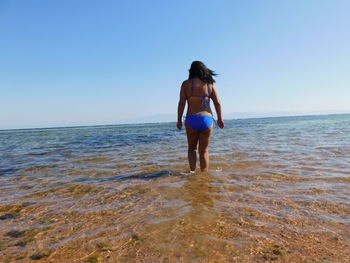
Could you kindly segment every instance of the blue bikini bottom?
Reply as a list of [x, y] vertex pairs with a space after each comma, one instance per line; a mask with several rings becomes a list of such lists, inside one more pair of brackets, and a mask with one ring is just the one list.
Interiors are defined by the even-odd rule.
[[213, 117], [209, 115], [188, 115], [190, 116], [186, 116], [186, 119], [187, 123], [192, 129], [197, 131], [200, 132], [204, 131], [208, 129], [212, 126], [213, 122]]

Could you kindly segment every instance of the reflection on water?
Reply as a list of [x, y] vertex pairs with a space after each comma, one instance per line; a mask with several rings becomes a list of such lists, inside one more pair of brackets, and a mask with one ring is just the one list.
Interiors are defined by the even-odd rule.
[[0, 262], [272, 262], [350, 262], [350, 156], [350, 115], [335, 115], [241, 120], [228, 121], [226, 130], [215, 129], [211, 151], [212, 168], [209, 173], [187, 174], [186, 141], [184, 132], [175, 131], [173, 123], [167, 124], [109, 126], [7, 131], [0, 131]]

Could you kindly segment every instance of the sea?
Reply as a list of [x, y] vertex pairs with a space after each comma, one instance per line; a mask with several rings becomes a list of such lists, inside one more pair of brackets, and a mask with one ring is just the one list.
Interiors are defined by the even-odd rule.
[[0, 130], [0, 262], [273, 262], [350, 262], [350, 114], [225, 120], [225, 129], [214, 128], [210, 146], [210, 166], [208, 172], [189, 173], [186, 134], [184, 130], [177, 130], [174, 123], [161, 123], [9, 130]]

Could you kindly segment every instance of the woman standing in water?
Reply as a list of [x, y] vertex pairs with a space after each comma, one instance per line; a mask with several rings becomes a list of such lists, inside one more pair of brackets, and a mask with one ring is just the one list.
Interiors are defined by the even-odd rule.
[[200, 165], [201, 171], [208, 171], [209, 161], [209, 155], [208, 151], [210, 139], [213, 128], [213, 116], [210, 107], [210, 99], [212, 99], [214, 104], [218, 119], [217, 123], [220, 128], [224, 128], [224, 123], [222, 117], [221, 106], [216, 88], [214, 84], [216, 82], [212, 77], [217, 75], [211, 70], [207, 68], [203, 62], [199, 61], [193, 61], [189, 73], [189, 78], [182, 83], [180, 94], [180, 98], [178, 106], [178, 115], [177, 128], [182, 129], [182, 117], [186, 102], [187, 101], [188, 106], [185, 121], [186, 131], [188, 142], [188, 158], [191, 172], [194, 172], [196, 168], [197, 152], [197, 144], [199, 149]]

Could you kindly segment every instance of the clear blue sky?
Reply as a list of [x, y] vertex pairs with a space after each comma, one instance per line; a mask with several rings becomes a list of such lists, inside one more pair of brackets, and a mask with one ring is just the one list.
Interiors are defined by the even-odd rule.
[[117, 123], [154, 115], [173, 114], [175, 119], [180, 85], [188, 76], [188, 70], [192, 60], [201, 60], [218, 73], [217, 84], [223, 105], [224, 113], [245, 112], [264, 113], [283, 112], [301, 113], [328, 112], [350, 112], [350, 0], [298, 0], [282, 1], [268, 0], [228, 1], [182, 0], [172, 1], [156, 0], [140, 1], [40, 0], [0, 0], [0, 129], [13, 128], [63, 126]]

